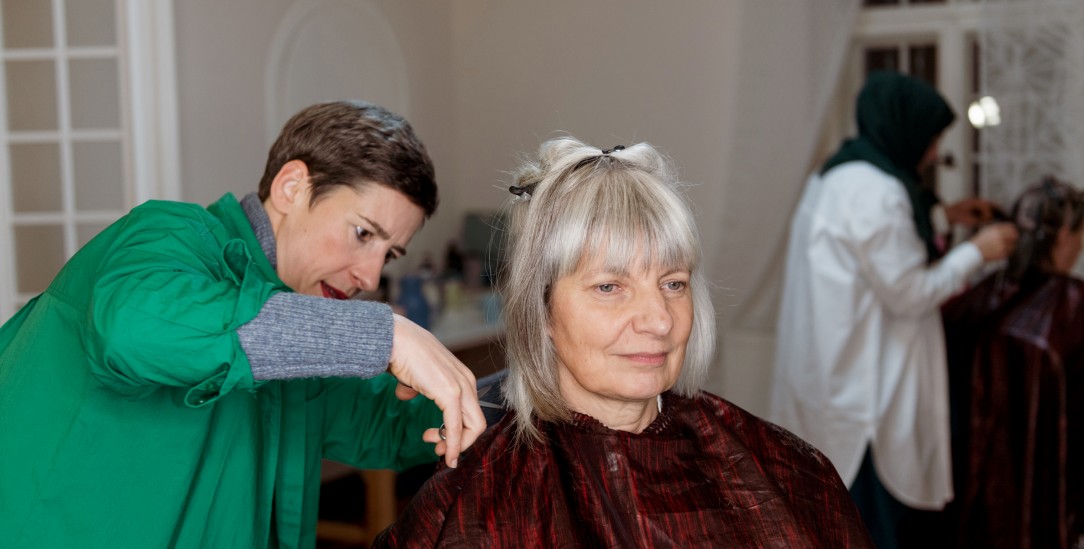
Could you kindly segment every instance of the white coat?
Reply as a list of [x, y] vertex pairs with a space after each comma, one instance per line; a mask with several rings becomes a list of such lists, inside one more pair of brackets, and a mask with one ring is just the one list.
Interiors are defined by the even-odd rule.
[[934, 264], [928, 265], [925, 245], [917, 234], [906, 189], [898, 180], [866, 161], [851, 161], [810, 177], [792, 222], [777, 335], [775, 369], [770, 419], [810, 442], [828, 456], [848, 487], [854, 482], [867, 447], [872, 449], [877, 475], [890, 494], [910, 508], [939, 509], [952, 498], [946, 359], [939, 305], [965, 286], [969, 276], [984, 264], [979, 248], [968, 242], [958, 246]]

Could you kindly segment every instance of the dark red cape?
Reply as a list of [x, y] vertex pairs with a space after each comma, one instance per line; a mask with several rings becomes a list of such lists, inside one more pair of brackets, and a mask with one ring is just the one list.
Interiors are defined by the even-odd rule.
[[1084, 433], [1081, 428], [1084, 397], [1084, 281], [1062, 275], [1035, 275], [1019, 283], [1006, 281], [997, 272], [971, 290], [947, 303], [943, 309], [947, 339], [954, 419], [954, 477], [956, 500], [951, 507], [960, 546], [1030, 548], [1075, 547], [1082, 535], [1084, 492], [1081, 469], [1084, 464]]
[[713, 394], [690, 400], [666, 393], [659, 417], [641, 434], [610, 430], [589, 416], [577, 415], [572, 422], [562, 424], [538, 423], [548, 442], [526, 450], [513, 448], [513, 413], [489, 429], [460, 460], [457, 470], [442, 466], [411, 502], [400, 519], [377, 539], [375, 546], [448, 547], [873, 547], [849, 494], [829, 461], [811, 446], [781, 428], [760, 419]]

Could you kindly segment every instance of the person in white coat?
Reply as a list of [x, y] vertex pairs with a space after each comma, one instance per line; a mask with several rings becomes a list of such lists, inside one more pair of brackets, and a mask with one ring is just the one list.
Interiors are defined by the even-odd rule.
[[897, 547], [898, 525], [911, 509], [936, 510], [952, 499], [946, 357], [939, 305], [958, 292], [985, 262], [1002, 259], [1011, 252], [1017, 234], [1011, 223], [988, 224], [969, 239], [944, 254], [935, 225], [955, 222], [973, 225], [990, 220], [993, 204], [976, 198], [948, 206], [939, 205], [935, 192], [921, 182], [919, 172], [936, 161], [939, 136], [955, 117], [950, 106], [934, 88], [915, 78], [892, 72], [877, 72], [870, 75], [856, 101], [857, 138], [845, 141], [837, 153], [809, 178], [792, 220], [778, 328], [770, 419], [807, 440], [829, 457], [846, 483], [879, 547]]

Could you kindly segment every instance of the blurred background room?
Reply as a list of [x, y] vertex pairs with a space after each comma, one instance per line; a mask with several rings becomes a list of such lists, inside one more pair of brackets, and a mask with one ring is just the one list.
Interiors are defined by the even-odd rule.
[[[356, 97], [380, 104], [409, 118], [435, 161], [442, 205], [413, 241], [408, 256], [389, 267], [385, 299], [397, 302], [400, 280], [419, 276], [433, 330], [481, 376], [499, 370], [499, 302], [490, 291], [495, 262], [487, 244], [499, 236], [500, 206], [508, 199], [509, 171], [543, 141], [564, 131], [598, 145], [650, 142], [674, 158], [695, 205], [718, 310], [720, 351], [709, 389], [757, 414], [765, 413], [788, 223], [806, 176], [852, 130], [853, 97], [868, 72], [886, 67], [927, 79], [952, 103], [958, 117], [941, 142], [941, 162], [931, 176], [945, 201], [981, 195], [1007, 207], [1024, 186], [1047, 174], [1084, 184], [1084, 3], [1079, 0], [600, 0], [447, 0], [0, 0], [0, 319], [5, 320], [47, 285], [64, 261], [97, 232], [134, 206], [149, 199], [173, 199], [208, 204], [229, 190], [239, 196], [256, 189], [267, 148], [289, 115], [318, 101]], [[387, 487], [394, 478], [368, 478]]]

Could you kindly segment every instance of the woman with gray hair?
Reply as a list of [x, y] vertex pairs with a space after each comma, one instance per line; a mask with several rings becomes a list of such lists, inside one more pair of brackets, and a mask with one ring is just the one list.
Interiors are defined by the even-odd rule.
[[866, 547], [870, 542], [847, 491], [826, 457], [798, 438], [701, 389], [714, 353], [715, 318], [702, 266], [699, 235], [681, 185], [668, 161], [648, 143], [602, 150], [567, 137], [543, 143], [538, 158], [520, 168], [513, 186], [506, 266], [501, 276], [509, 373], [502, 389], [510, 411], [461, 458], [459, 469], [441, 468], [416, 496], [399, 521], [377, 539], [377, 545], [522, 547], [585, 546], [596, 547], [719, 546]]

